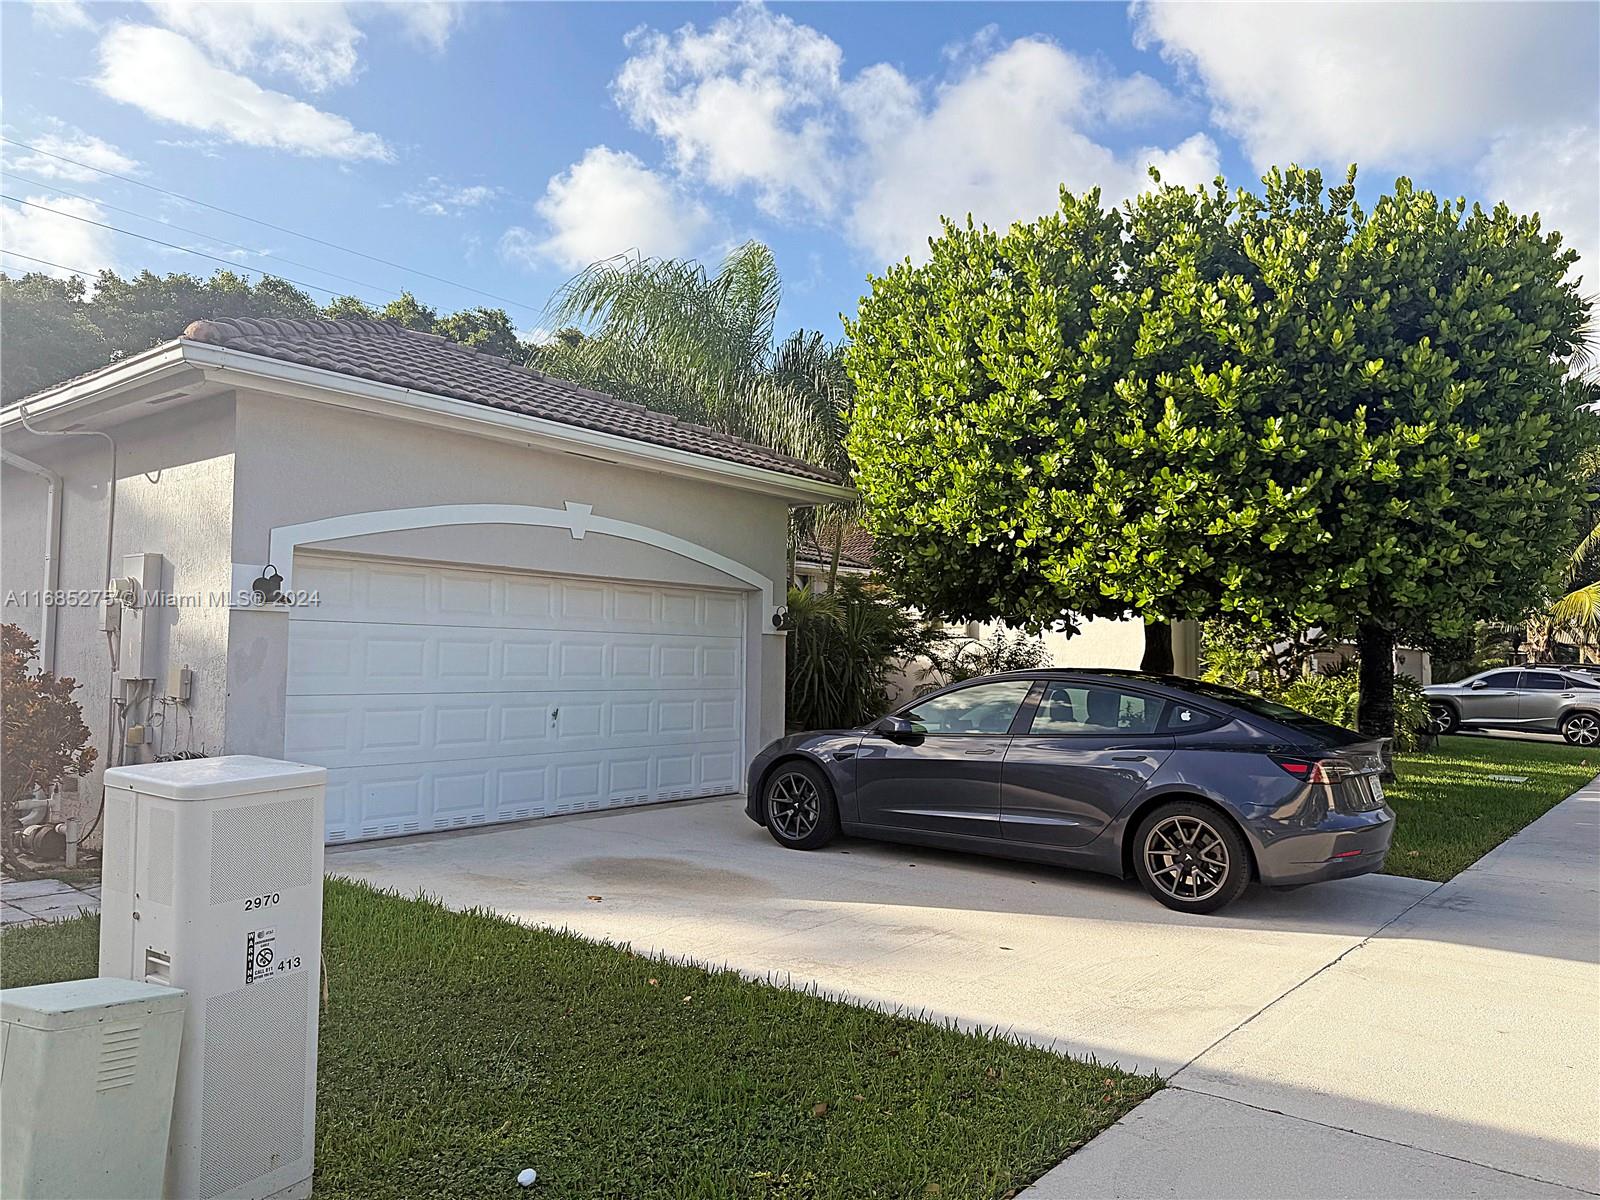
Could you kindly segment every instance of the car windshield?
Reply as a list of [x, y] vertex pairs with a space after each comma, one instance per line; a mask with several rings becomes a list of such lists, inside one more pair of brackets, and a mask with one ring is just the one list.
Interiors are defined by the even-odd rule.
[[1186, 679], [1179, 681], [1169, 679], [1163, 681], [1168, 685], [1204, 698], [1219, 700], [1253, 715], [1259, 716], [1296, 729], [1322, 734], [1334, 733], [1347, 737], [1351, 731], [1271, 700], [1222, 685], [1203, 681]]

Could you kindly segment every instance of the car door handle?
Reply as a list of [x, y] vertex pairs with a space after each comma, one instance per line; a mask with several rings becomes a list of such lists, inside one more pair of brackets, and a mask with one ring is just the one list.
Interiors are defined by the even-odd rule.
[[976, 748], [974, 749], [968, 749], [963, 752], [970, 756], [992, 756], [997, 752], [992, 748]]

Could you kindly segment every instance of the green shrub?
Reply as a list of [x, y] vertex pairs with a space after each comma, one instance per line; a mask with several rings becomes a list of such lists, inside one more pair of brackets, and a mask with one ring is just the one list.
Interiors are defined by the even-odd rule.
[[888, 679], [898, 662], [923, 651], [927, 638], [918, 623], [895, 596], [853, 578], [842, 578], [834, 591], [821, 594], [797, 587], [788, 593], [787, 678], [787, 723], [791, 729], [845, 728], [863, 724], [883, 714], [888, 706]]
[[[1331, 723], [1352, 729], [1356, 728], [1359, 703], [1359, 667], [1353, 655], [1334, 667], [1322, 670], [1311, 665], [1307, 652], [1313, 644], [1284, 635], [1259, 635], [1220, 623], [1208, 623], [1202, 629], [1202, 678], [1269, 698]], [[1395, 677], [1396, 726], [1393, 747], [1399, 753], [1416, 749], [1428, 721], [1428, 706], [1416, 679], [1398, 672]]]

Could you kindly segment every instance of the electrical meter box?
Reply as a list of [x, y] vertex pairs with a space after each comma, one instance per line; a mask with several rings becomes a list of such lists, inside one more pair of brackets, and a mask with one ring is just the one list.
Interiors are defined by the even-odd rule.
[[100, 975], [180, 987], [189, 994], [167, 1155], [165, 1195], [176, 1200], [259, 1200], [310, 1196], [312, 1174], [322, 901], [324, 768], [250, 756], [231, 756], [112, 768], [105, 775]]
[[185, 1003], [182, 990], [123, 979], [100, 978], [0, 990], [0, 1194], [11, 1200], [92, 1200], [160, 1200]]

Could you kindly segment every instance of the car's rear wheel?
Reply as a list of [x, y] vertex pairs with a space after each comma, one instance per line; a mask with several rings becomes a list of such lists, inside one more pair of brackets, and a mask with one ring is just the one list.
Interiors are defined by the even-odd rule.
[[766, 826], [773, 838], [785, 847], [803, 850], [818, 849], [833, 839], [839, 831], [837, 809], [831, 788], [820, 770], [808, 763], [797, 761], [782, 762], [769, 775], [763, 786], [763, 801]]
[[1214, 809], [1195, 802], [1175, 801], [1158, 806], [1142, 820], [1135, 835], [1134, 860], [1136, 874], [1148, 892], [1167, 907], [1180, 911], [1206, 914], [1215, 911], [1236, 900], [1249, 886], [1251, 875], [1249, 849], [1236, 827]]
[[1600, 742], [1600, 717], [1588, 712], [1579, 712], [1568, 715], [1562, 722], [1560, 727], [1563, 738], [1571, 745], [1586, 747], [1591, 747]]
[[1460, 725], [1459, 715], [1453, 705], [1445, 702], [1432, 702], [1429, 706], [1429, 730], [1438, 735], [1452, 734]]

